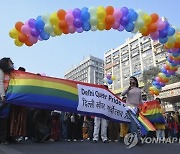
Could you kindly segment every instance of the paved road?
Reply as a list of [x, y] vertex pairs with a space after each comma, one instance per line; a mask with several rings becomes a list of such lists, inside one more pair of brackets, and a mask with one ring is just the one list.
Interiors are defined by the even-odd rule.
[[0, 145], [0, 154], [158, 154], [180, 154], [180, 145], [179, 143], [169, 144], [146, 144], [142, 146], [137, 146], [130, 149], [125, 148], [124, 144], [119, 142], [117, 143], [113, 142], [109, 143], [101, 143], [103, 142], [96, 143], [92, 143], [88, 141], [83, 141], [85, 142], [47, 142], [43, 143], [23, 142], [14, 144], [6, 145]]

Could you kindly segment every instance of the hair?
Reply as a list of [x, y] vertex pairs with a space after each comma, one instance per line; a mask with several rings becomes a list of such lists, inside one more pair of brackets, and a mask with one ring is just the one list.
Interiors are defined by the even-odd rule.
[[136, 83], [136, 87], [138, 88], [139, 86], [137, 78], [133, 76], [129, 77], [133, 79], [134, 79]]
[[23, 67], [19, 67], [18, 70], [26, 72], [25, 71], [27, 70]]
[[157, 97], [155, 100], [157, 100], [161, 105], [161, 99]]
[[108, 89], [108, 86], [106, 85], [102, 85], [107, 89]]
[[9, 67], [9, 60], [12, 60], [9, 58], [5, 58], [7, 57], [3, 58], [0, 60], [0, 70], [1, 68], [3, 72], [6, 73], [10, 74], [11, 71], [15, 69]]

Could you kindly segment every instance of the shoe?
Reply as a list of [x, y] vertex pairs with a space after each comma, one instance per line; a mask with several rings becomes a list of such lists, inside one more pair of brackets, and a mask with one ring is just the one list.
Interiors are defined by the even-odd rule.
[[66, 140], [69, 142], [72, 140], [68, 139]]
[[109, 143], [109, 141], [108, 140], [104, 140], [103, 143]]
[[52, 139], [49, 139], [49, 141], [54, 142], [56, 140]]
[[4, 142], [0, 142], [1, 145], [8, 145], [10, 143], [7, 141], [2, 141]]
[[96, 140], [91, 141], [94, 143], [95, 143], [99, 142]]
[[40, 142], [42, 142], [46, 140], [50, 135], [48, 132], [47, 134], [45, 134], [43, 138], [42, 138]]
[[114, 142], [118, 142], [118, 140], [114, 140]]
[[78, 140], [76, 139], [72, 140], [75, 142]]

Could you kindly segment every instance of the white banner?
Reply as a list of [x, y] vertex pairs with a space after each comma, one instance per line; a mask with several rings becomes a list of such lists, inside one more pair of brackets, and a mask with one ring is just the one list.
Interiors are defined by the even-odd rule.
[[114, 95], [107, 90], [106, 90], [102, 88], [92, 87], [79, 84], [77, 86], [78, 88], [79, 102], [77, 110], [79, 111], [102, 114], [110, 118], [117, 120], [126, 122], [130, 122], [129, 117], [127, 113], [125, 108], [125, 104]]

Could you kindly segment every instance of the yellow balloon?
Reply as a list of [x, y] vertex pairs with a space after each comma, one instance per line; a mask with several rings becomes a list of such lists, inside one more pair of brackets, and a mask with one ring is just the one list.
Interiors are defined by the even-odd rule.
[[57, 25], [54, 29], [54, 34], [60, 36], [62, 33], [62, 31]]
[[15, 29], [13, 29], [9, 32], [9, 36], [14, 39], [17, 39], [18, 35], [19, 32], [14, 28]]
[[147, 25], [151, 23], [151, 18], [148, 14], [144, 14], [143, 17], [143, 18], [145, 25]]
[[139, 31], [139, 32], [143, 34], [147, 32], [147, 26], [142, 27]]
[[117, 79], [116, 78], [115, 76], [111, 76], [111, 78], [113, 81]]
[[98, 10], [97, 12], [97, 16], [98, 20], [104, 20], [106, 16], [106, 14], [105, 10]]
[[100, 22], [97, 24], [97, 28], [102, 31], [103, 30], [105, 29], [105, 23], [101, 22]]
[[168, 47], [169, 49], [174, 47], [174, 43], [167, 42], [166, 45], [167, 49]]
[[180, 34], [178, 34], [180, 33], [176, 34], [176, 42], [180, 42]]
[[24, 44], [17, 39], [14, 40], [15, 45], [19, 47], [23, 45]]
[[50, 15], [50, 19], [49, 19], [51, 24], [55, 26], [57, 26], [59, 22], [59, 20], [57, 16], [57, 12], [55, 12]]

